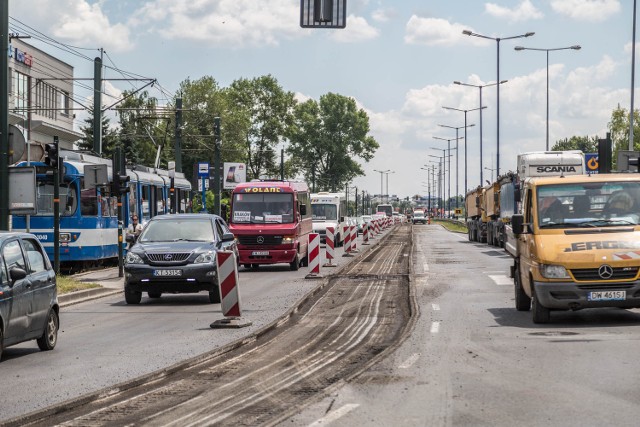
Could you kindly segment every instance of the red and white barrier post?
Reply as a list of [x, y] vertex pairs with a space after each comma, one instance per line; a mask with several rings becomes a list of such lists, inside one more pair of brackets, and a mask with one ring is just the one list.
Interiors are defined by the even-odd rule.
[[344, 231], [344, 240], [343, 244], [344, 250], [343, 257], [350, 257], [354, 256], [350, 253], [351, 251], [351, 235], [350, 226], [345, 226]]
[[363, 225], [363, 232], [362, 237], [363, 241], [362, 245], [369, 245], [369, 223], [367, 222], [366, 221]]
[[308, 252], [308, 263], [310, 271], [304, 278], [308, 279], [322, 278], [320, 271], [320, 235], [317, 233], [309, 233]]
[[356, 245], [357, 239], [357, 225], [352, 225], [351, 228], [351, 252], [354, 253], [358, 253], [357, 244]]
[[322, 267], [337, 267], [337, 265], [332, 263], [335, 258], [335, 249], [334, 245], [335, 239], [335, 231], [334, 227], [327, 227], [326, 230], [325, 246], [326, 250], [325, 253], [326, 262]]
[[241, 318], [241, 308], [238, 284], [239, 283], [237, 265], [235, 254], [233, 251], [218, 251], [216, 254], [217, 280], [221, 303], [222, 313], [225, 317], [210, 324], [210, 328], [238, 328], [250, 326], [253, 322]]

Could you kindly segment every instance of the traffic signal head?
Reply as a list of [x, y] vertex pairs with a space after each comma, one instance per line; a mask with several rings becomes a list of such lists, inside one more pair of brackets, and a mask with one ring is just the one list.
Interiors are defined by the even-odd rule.
[[126, 175], [118, 175], [117, 178], [118, 178], [118, 182], [119, 194], [123, 195], [130, 192], [129, 181], [130, 181], [130, 177]]
[[44, 160], [47, 165], [53, 168], [58, 168], [59, 164], [59, 156], [58, 143], [54, 142], [55, 143], [49, 143], [45, 144], [45, 158]]

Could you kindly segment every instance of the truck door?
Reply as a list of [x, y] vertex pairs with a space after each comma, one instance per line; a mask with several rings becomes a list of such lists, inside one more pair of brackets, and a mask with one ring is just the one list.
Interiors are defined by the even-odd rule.
[[527, 295], [531, 296], [530, 272], [532, 267], [532, 261], [531, 257], [534, 253], [535, 249], [534, 245], [533, 224], [534, 217], [533, 214], [534, 211], [533, 207], [532, 190], [528, 189], [525, 193], [523, 215], [524, 213], [524, 223], [529, 224], [527, 232], [522, 234], [518, 238], [518, 248], [520, 255], [520, 265], [521, 283]]

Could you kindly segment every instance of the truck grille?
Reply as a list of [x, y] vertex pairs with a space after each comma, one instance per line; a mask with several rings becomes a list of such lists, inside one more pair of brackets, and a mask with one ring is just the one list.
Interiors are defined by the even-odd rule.
[[[587, 269], [573, 269], [571, 271], [576, 281], [600, 281], [604, 280], [598, 275], [598, 268], [591, 268]], [[611, 278], [607, 279], [608, 281], [625, 280], [630, 280], [635, 278], [638, 273], [638, 267], [619, 267], [617, 268], [613, 268], [613, 274]]]
[[[282, 236], [256, 235], [241, 235], [237, 237], [241, 245], [255, 245], [259, 246], [264, 245], [280, 245], [282, 242]], [[259, 241], [261, 237], [261, 241]]]

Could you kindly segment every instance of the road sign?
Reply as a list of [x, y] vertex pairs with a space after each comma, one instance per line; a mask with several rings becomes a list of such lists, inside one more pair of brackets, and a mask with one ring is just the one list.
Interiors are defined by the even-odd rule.
[[199, 162], [198, 165], [198, 176], [202, 178], [208, 178], [209, 176], [209, 163], [207, 162]]
[[598, 173], [598, 164], [599, 166], [598, 157], [598, 153], [586, 153], [585, 155], [586, 169], [589, 174]]

